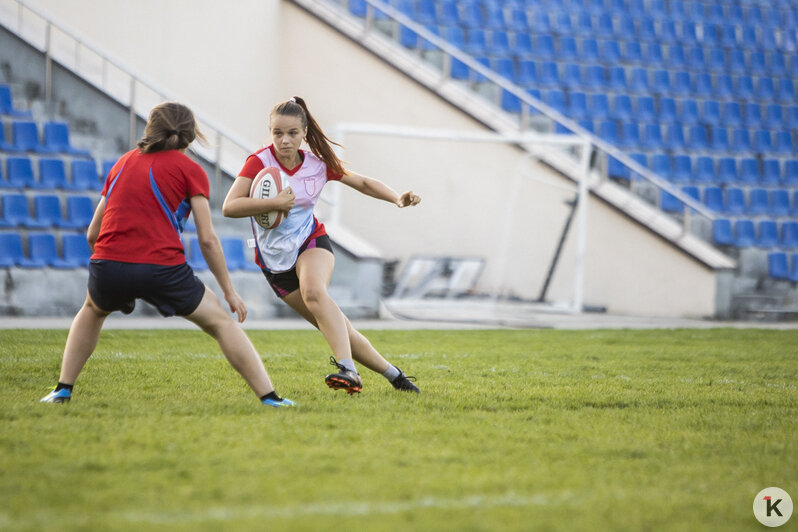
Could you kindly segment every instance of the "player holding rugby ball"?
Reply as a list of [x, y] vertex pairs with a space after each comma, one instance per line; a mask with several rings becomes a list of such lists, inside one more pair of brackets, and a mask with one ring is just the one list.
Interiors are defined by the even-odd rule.
[[[270, 114], [270, 131], [273, 143], [249, 156], [227, 195], [222, 208], [224, 215], [233, 218], [251, 217], [278, 210], [286, 214], [278, 226], [267, 230], [259, 224], [252, 224], [256, 242], [256, 259], [274, 292], [302, 317], [319, 329], [332, 349], [331, 363], [339, 370], [325, 378], [326, 384], [333, 389], [342, 389], [351, 394], [362, 391], [362, 382], [352, 359], [382, 375], [398, 390], [416, 392], [420, 391], [400, 369], [387, 362], [363, 335], [357, 331], [328, 294], [327, 289], [334, 265], [332, 247], [324, 227], [313, 215], [313, 209], [327, 181], [337, 180], [366, 195], [392, 203], [401, 208], [418, 205], [420, 197], [410, 191], [399, 194], [378, 180], [347, 171], [333, 151], [330, 141], [310, 114], [304, 101], [297, 96], [275, 106]], [[282, 173], [282, 191], [272, 199], [256, 199], [249, 196], [253, 180], [263, 168], [277, 167]], [[307, 141], [311, 152], [300, 149], [303, 140]]]

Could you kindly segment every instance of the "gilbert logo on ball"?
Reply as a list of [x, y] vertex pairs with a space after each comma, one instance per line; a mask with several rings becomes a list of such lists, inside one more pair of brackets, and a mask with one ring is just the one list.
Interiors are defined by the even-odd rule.
[[[281, 192], [283, 188], [280, 170], [274, 167], [268, 167], [261, 170], [253, 180], [250, 191], [250, 197], [258, 199], [273, 199]], [[276, 227], [281, 223], [283, 216], [282, 211], [271, 211], [253, 216], [253, 219], [262, 227], [266, 229], [272, 229]]]
[[753, 504], [753, 511], [756, 518], [761, 524], [770, 527], [777, 527], [786, 523], [791, 517], [793, 510], [793, 504], [789, 494], [781, 488], [775, 487], [770, 487], [762, 490], [756, 495]]

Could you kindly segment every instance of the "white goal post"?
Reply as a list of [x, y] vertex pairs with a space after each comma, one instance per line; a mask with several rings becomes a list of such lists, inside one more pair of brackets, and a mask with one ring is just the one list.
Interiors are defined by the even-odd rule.
[[[575, 226], [577, 239], [576, 243], [573, 285], [573, 297], [569, 305], [561, 310], [573, 313], [581, 313], [584, 307], [584, 262], [586, 239], [588, 181], [591, 164], [592, 145], [588, 139], [572, 134], [539, 133], [534, 131], [507, 134], [481, 130], [456, 130], [382, 124], [354, 123], [338, 123], [332, 132], [335, 140], [346, 146], [347, 135], [363, 135], [426, 140], [454, 141], [464, 143], [495, 143], [515, 145], [522, 147], [529, 157], [538, 158], [543, 155], [549, 157], [553, 156], [552, 150], [570, 150], [569, 156], [572, 165], [576, 156], [577, 167], [576, 187], [567, 187], [571, 190], [576, 189]], [[329, 207], [328, 218], [333, 225], [340, 222], [340, 201], [341, 187], [326, 187], [323, 198]], [[506, 263], [499, 268], [502, 276], [505, 272]], [[491, 300], [495, 304], [498, 297], [495, 293]], [[343, 149], [338, 149], [338, 155], [343, 158]], [[502, 252], [502, 261], [506, 262], [506, 253]], [[566, 185], [554, 184], [561, 188]], [[552, 184], [548, 179], [546, 184]]]

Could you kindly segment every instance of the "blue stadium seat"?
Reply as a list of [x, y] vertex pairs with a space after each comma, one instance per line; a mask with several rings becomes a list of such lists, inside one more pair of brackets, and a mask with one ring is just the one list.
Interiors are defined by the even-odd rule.
[[593, 26], [593, 22], [590, 13], [583, 11], [577, 12], [576, 33], [577, 34], [584, 37], [591, 37], [595, 36], [595, 32]]
[[675, 22], [672, 20], [664, 19], [659, 22], [656, 33], [658, 42], [669, 45], [679, 42], [679, 37], [677, 34]]
[[773, 150], [773, 146], [770, 131], [766, 130], [755, 130], [754, 135], [753, 142], [751, 146], [754, 151], [761, 153], [767, 153]]
[[686, 155], [675, 155], [673, 158], [673, 164], [672, 181], [680, 183], [688, 183], [693, 180], [692, 159]]
[[736, 48], [729, 50], [729, 71], [735, 75], [739, 75], [750, 71], [746, 64], [745, 55], [743, 49]]
[[680, 123], [674, 123], [668, 125], [666, 129], [666, 133], [664, 145], [668, 150], [675, 151], [679, 151], [684, 150], [686, 146], [683, 127]]
[[[708, 73], [699, 71], [690, 76], [691, 84], [687, 89], [688, 93], [676, 93], [681, 95], [688, 94], [692, 97], [703, 98], [715, 98], [719, 97], [714, 88], [711, 75]], [[728, 94], [723, 97], [727, 97], [731, 94]]]
[[602, 93], [591, 94], [589, 101], [589, 110], [592, 120], [598, 121], [607, 119], [610, 115], [610, 110], [609, 101], [607, 95]]
[[555, 58], [556, 55], [553, 37], [550, 35], [542, 34], [544, 35], [539, 35], [535, 41], [533, 49], [533, 55], [538, 59], [550, 60]]
[[635, 67], [631, 69], [630, 78], [627, 85], [629, 91], [634, 94], [648, 94], [650, 90], [649, 87], [647, 69]]
[[764, 126], [771, 129], [780, 129], [783, 125], [783, 117], [782, 106], [777, 104], [769, 104], [765, 107], [766, 111], [764, 121]]
[[660, 207], [663, 211], [673, 213], [684, 213], [684, 206], [683, 202], [675, 197], [675, 196], [664, 190], [660, 190]]
[[645, 124], [644, 130], [644, 134], [641, 147], [644, 149], [657, 151], [658, 150], [662, 150], [664, 146], [660, 125], [657, 123]]
[[705, 125], [716, 126], [721, 123], [720, 116], [720, 102], [713, 100], [705, 100], [702, 105], [701, 120]]
[[[785, 161], [784, 172], [784, 184], [787, 186], [793, 186], [798, 185], [798, 160], [792, 159]], [[798, 205], [796, 205], [796, 212], [798, 212]]]
[[54, 235], [50, 233], [37, 233], [28, 235], [28, 256], [23, 258], [18, 265], [24, 268], [43, 268], [53, 265], [58, 258], [57, 255], [56, 243]]
[[[713, 85], [715, 94], [717, 98], [726, 99], [733, 99], [736, 97], [732, 79], [730, 75], [722, 74], [716, 77]], [[744, 82], [737, 86], [740, 86], [744, 88], [748, 85]], [[750, 90], [752, 98], [753, 92], [752, 86]], [[745, 91], [741, 90], [741, 95]]]
[[785, 249], [793, 249], [798, 248], [798, 221], [791, 221], [782, 222], [781, 227], [780, 246]]
[[511, 30], [515, 32], [524, 33], [528, 32], [530, 28], [526, 11], [519, 5], [511, 7], [509, 20], [506, 26]]
[[[749, 55], [749, 63], [747, 73], [759, 76], [767, 73], [766, 61], [764, 53], [760, 51], [752, 51]], [[742, 49], [738, 51], [742, 53]]]
[[89, 156], [89, 151], [75, 148], [71, 145], [69, 135], [69, 128], [67, 123], [53, 121], [44, 123], [44, 142], [43, 146], [45, 151], [52, 152], [67, 153], [72, 155], [85, 156]]
[[651, 84], [651, 93], [661, 96], [670, 94], [671, 90], [671, 83], [669, 70], [659, 69], [653, 72], [653, 80]]
[[513, 113], [520, 113], [522, 109], [521, 101], [519, 97], [511, 93], [506, 90], [502, 89], [501, 98], [500, 102], [502, 109], [508, 112]]
[[514, 45], [511, 52], [517, 57], [519, 61], [529, 60], [529, 58], [533, 56], [532, 49], [532, 44], [530, 35], [527, 33], [516, 33], [514, 39]]
[[708, 156], [701, 156], [696, 159], [695, 169], [695, 173], [692, 180], [697, 183], [706, 184], [714, 182], [715, 177], [714, 164], [713, 159]]
[[475, 2], [460, 2], [461, 4], [459, 13], [460, 15], [459, 21], [461, 26], [471, 29], [476, 28], [481, 28], [484, 24], [482, 12], [481, 13], [480, 5]]
[[744, 219], [736, 220], [734, 224], [734, 245], [739, 248], [750, 247], [756, 245], [756, 235], [754, 223], [752, 220]]
[[538, 80], [539, 84], [543, 87], [554, 88], [560, 85], [559, 73], [557, 63], [551, 61], [545, 62], [540, 65]]
[[472, 55], [485, 55], [488, 51], [485, 33], [482, 29], [470, 29], [467, 34], [464, 47], [465, 51]]
[[721, 108], [722, 109], [721, 113], [720, 122], [724, 127], [731, 128], [740, 127], [742, 124], [742, 117], [739, 102], [724, 102]]
[[635, 122], [623, 122], [621, 125], [620, 132], [621, 132], [618, 145], [622, 148], [628, 150], [634, 150], [640, 147], [641, 143], [639, 128], [638, 124]]
[[645, 16], [638, 19], [638, 33], [637, 38], [646, 43], [656, 41], [656, 34], [654, 21], [652, 17]]
[[690, 150], [699, 151], [707, 150], [709, 147], [706, 130], [704, 126], [693, 126], [690, 128], [688, 137]]
[[504, 31], [494, 31], [491, 36], [489, 51], [491, 55], [498, 56], [505, 56], [510, 54], [511, 50], [508, 33]]
[[712, 186], [704, 188], [704, 203], [708, 208], [717, 213], [721, 213], [725, 210], [723, 200], [723, 192], [720, 187]]
[[695, 23], [691, 20], [684, 20], [681, 25], [680, 42], [684, 45], [693, 45], [698, 44], [698, 36], [696, 27]]
[[5, 188], [26, 188], [35, 186], [35, 182], [31, 160], [27, 157], [22, 156], [10, 156], [6, 158], [6, 179], [2, 181], [1, 186]]
[[716, 183], [723, 183], [727, 184], [739, 181], [739, 176], [737, 169], [736, 161], [730, 157], [723, 157], [718, 159], [716, 179]]
[[195, 271], [204, 271], [208, 270], [208, 266], [202, 253], [199, 245], [199, 241], [196, 237], [189, 240], [188, 258], [187, 261], [190, 267]]
[[772, 220], [761, 220], [758, 225], [757, 241], [756, 243], [757, 247], [764, 248], [769, 248], [778, 247], [779, 243], [778, 226], [776, 222]]
[[81, 228], [79, 225], [70, 223], [63, 218], [60, 200], [58, 196], [50, 194], [37, 194], [34, 198], [35, 220], [43, 226], [78, 229]]
[[644, 61], [647, 67], [661, 67], [665, 65], [665, 61], [661, 46], [657, 43], [649, 43], [645, 48]]
[[73, 190], [87, 191], [90, 190], [101, 190], [103, 186], [103, 182], [98, 179], [96, 163], [91, 159], [74, 159], [71, 164], [71, 182], [68, 182], [66, 188]]
[[746, 209], [746, 204], [744, 191], [739, 188], [730, 187], [725, 189], [725, 197], [724, 212], [736, 215], [741, 215], [745, 213]]
[[419, 38], [418, 34], [409, 28], [403, 25], [400, 25], [399, 32], [399, 40], [400, 44], [406, 48], [412, 49], [416, 49], [420, 46], [419, 42]]
[[687, 65], [689, 69], [699, 71], [704, 71], [706, 68], [706, 62], [704, 50], [703, 48], [699, 46], [688, 48], [687, 53]]
[[770, 192], [770, 210], [769, 214], [775, 217], [788, 216], [790, 212], [789, 193], [786, 189], [776, 189], [771, 191]]
[[504, 17], [503, 8], [500, 4], [492, 2], [487, 2], [483, 4], [484, 12], [484, 19], [478, 26], [498, 31], [506, 28]]
[[233, 237], [226, 237], [221, 239], [223, 250], [229, 270], [234, 271], [240, 270], [251, 271], [260, 271], [260, 267], [251, 260], [246, 257], [244, 243], [241, 239]]
[[[760, 77], [756, 83], [756, 88], [753, 96], [760, 101], [767, 102], [774, 100], [775, 94], [775, 89], [772, 78], [767, 77]], [[741, 77], [740, 80], [747, 79], [751, 79], [746, 77]]]
[[67, 196], [67, 214], [66, 221], [71, 225], [83, 228], [88, 227], [93, 216], [93, 208], [92, 199], [87, 196]]
[[65, 169], [63, 160], [56, 158], [39, 158], [39, 180], [34, 187], [46, 189], [61, 189], [65, 188], [67, 182]]
[[650, 167], [652, 171], [660, 177], [667, 180], [671, 180], [672, 176], [672, 170], [670, 157], [665, 154], [655, 154], [650, 159]]
[[777, 185], [781, 183], [782, 178], [780, 161], [777, 159], [765, 159], [763, 162], [763, 172], [761, 178], [762, 183], [766, 185]]
[[794, 85], [792, 79], [781, 78], [778, 83], [778, 87], [776, 97], [777, 101], [783, 104], [791, 104], [796, 101], [796, 97]]
[[740, 171], [738, 176], [740, 183], [751, 185], [756, 185], [760, 180], [760, 174], [757, 160], [753, 158], [748, 157], [742, 159], [740, 162]]
[[607, 86], [607, 82], [605, 76], [605, 70], [603, 66], [599, 65], [589, 65], [586, 69], [584, 84], [584, 88], [598, 92], [603, 91]]
[[515, 62], [511, 59], [507, 57], [502, 57], [492, 61], [492, 69], [507, 80], [513, 82], [517, 77], [515, 70]]
[[587, 97], [585, 93], [581, 92], [571, 92], [568, 99], [568, 116], [576, 120], [583, 120], [588, 118], [589, 114], [587, 106]]
[[465, 31], [461, 28], [457, 26], [450, 26], [443, 29], [441, 36], [450, 44], [462, 50], [465, 50], [465, 44], [466, 40], [465, 35]]
[[715, 24], [704, 24], [703, 26], [702, 37], [701, 42], [703, 47], [708, 48], [715, 47], [720, 45], [720, 34], [719, 27]]
[[27, 197], [23, 194], [15, 193], [2, 194], [1, 204], [2, 202], [2, 217], [0, 217], [0, 227], [16, 227], [20, 226], [31, 227], [45, 227], [45, 225], [35, 220], [30, 214]]
[[622, 61], [632, 65], [639, 65], [643, 63], [642, 50], [640, 43], [634, 40], [626, 41], [623, 48]]
[[461, 80], [468, 80], [470, 76], [470, 70], [466, 64], [458, 59], [452, 56], [450, 64], [450, 70], [449, 74], [452, 79]]
[[459, 13], [457, 7], [457, 0], [443, 0], [439, 2], [439, 10], [437, 23], [442, 26], [453, 26], [459, 24]]
[[42, 153], [46, 151], [40, 142], [38, 128], [35, 122], [31, 121], [14, 121], [12, 124], [12, 146], [15, 151], [30, 151]]
[[657, 121], [657, 115], [655, 108], [654, 98], [650, 96], [641, 96], [636, 99], [634, 107], [635, 109], [635, 117], [638, 122], [643, 123], [653, 122]]
[[614, 40], [603, 41], [601, 49], [600, 60], [605, 66], [618, 64], [621, 60], [622, 56], [619, 42]]
[[768, 254], [768, 273], [771, 278], [778, 280], [788, 280], [790, 276], [790, 271], [789, 271], [787, 254], [783, 252], [772, 252]]
[[537, 80], [537, 74], [536, 63], [531, 60], [521, 60], [519, 63], [518, 75], [516, 79], [517, 83], [523, 86], [527, 86], [531, 84], [535, 84]]
[[5, 84], [0, 84], [0, 114], [16, 118], [32, 118], [32, 114], [30, 111], [18, 109], [14, 106], [12, 93], [10, 87]]
[[764, 215], [769, 213], [770, 207], [769, 199], [767, 190], [762, 188], [752, 188], [749, 193], [748, 213], [752, 215]]
[[540, 11], [536, 12], [536, 15], [542, 15], [545, 19], [545, 28], [538, 30], [538, 32], [551, 32], [559, 34], [572, 35], [575, 33], [573, 27], [572, 21], [569, 13], [562, 11], [558, 12], [554, 17], [554, 23], [552, 24], [545, 11]]
[[693, 99], [684, 99], [681, 103], [681, 108], [679, 114], [679, 122], [683, 125], [689, 125], [694, 126], [699, 123], [699, 114], [697, 101]]
[[[657, 117], [660, 123], [665, 124], [671, 124], [677, 121], [677, 109], [675, 99], [665, 97], [659, 99], [659, 109]], [[641, 97], [642, 99], [647, 97]]]
[[581, 72], [579, 64], [567, 63], [563, 67], [561, 81], [562, 86], [570, 90], [578, 90], [582, 88]]
[[747, 128], [752, 129], [757, 128], [762, 126], [763, 122], [761, 107], [759, 104], [751, 103], [745, 103], [745, 117], [744, 124]]
[[[753, 80], [749, 75], [737, 76], [736, 88], [733, 89], [733, 96], [739, 100], [752, 100], [757, 98]], [[719, 92], [723, 92], [725, 86], [733, 86], [730, 76], [722, 75], [717, 77], [717, 81], [723, 85], [718, 87]]]
[[550, 107], [564, 114], [566, 110], [566, 102], [565, 93], [561, 90], [557, 89], [554, 89], [543, 92], [543, 101]]
[[607, 172], [609, 177], [613, 179], [630, 180], [630, 171], [628, 167], [612, 156], [608, 156], [608, 163]]
[[573, 37], [561, 37], [559, 49], [557, 56], [557, 61], [576, 61], [579, 57], [576, 41]]
[[635, 114], [632, 108], [632, 104], [630, 96], [625, 94], [621, 94], [613, 97], [612, 110], [611, 116], [614, 120], [621, 121], [630, 120]]
[[80, 232], [75, 234], [64, 234], [62, 237], [62, 258], [53, 261], [52, 266], [56, 268], [65, 269], [69, 269], [87, 267], [89, 263], [91, 252], [85, 235]]
[[734, 239], [731, 222], [729, 219], [721, 218], [713, 220], [713, 240], [717, 245], [726, 246], [730, 246], [734, 244]]
[[685, 69], [687, 65], [684, 49], [681, 45], [675, 44], [669, 46], [667, 58], [665, 62], [665, 66], [672, 70], [681, 71]]
[[781, 154], [786, 155], [795, 153], [796, 144], [793, 139], [791, 131], [783, 130], [775, 132], [775, 141], [772, 147], [772, 152], [776, 154]]
[[14, 267], [21, 261], [24, 259], [21, 235], [16, 233], [0, 233], [0, 267]]
[[782, 76], [788, 71], [787, 56], [782, 53], [774, 53], [776, 54], [771, 54], [770, 59], [768, 62], [768, 69], [767, 73], [774, 77]]
[[[748, 129], [735, 129], [732, 134], [731, 149], [738, 152], [750, 152], [752, 149], [752, 145], [750, 135]], [[728, 144], [726, 148], [728, 150]], [[723, 131], [728, 131], [724, 129]]]
[[[625, 92], [627, 88], [626, 70], [624, 67], [617, 66], [609, 68], [609, 78], [606, 82], [606, 88], [612, 91], [619, 92]], [[597, 87], [597, 90], [601, 90], [603, 87]]]
[[[710, 145], [712, 149], [718, 152], [725, 152], [729, 150], [728, 132], [725, 128], [717, 127], [710, 128], [711, 137]], [[747, 130], [737, 130], [740, 131], [744, 131], [747, 135]], [[750, 140], [748, 148], [750, 151]], [[735, 135], [738, 133], [735, 130]]]
[[709, 51], [709, 55], [707, 59], [707, 65], [710, 71], [714, 73], [719, 73], [727, 71], [726, 60], [724, 50], [719, 48], [711, 48]]

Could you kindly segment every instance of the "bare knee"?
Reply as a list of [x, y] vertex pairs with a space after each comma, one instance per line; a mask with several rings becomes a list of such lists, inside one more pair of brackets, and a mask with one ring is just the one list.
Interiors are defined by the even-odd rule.
[[313, 285], [301, 288], [301, 292], [302, 298], [308, 308], [312, 308], [318, 306], [328, 299], [328, 295], [326, 289], [322, 286], [316, 286]]

